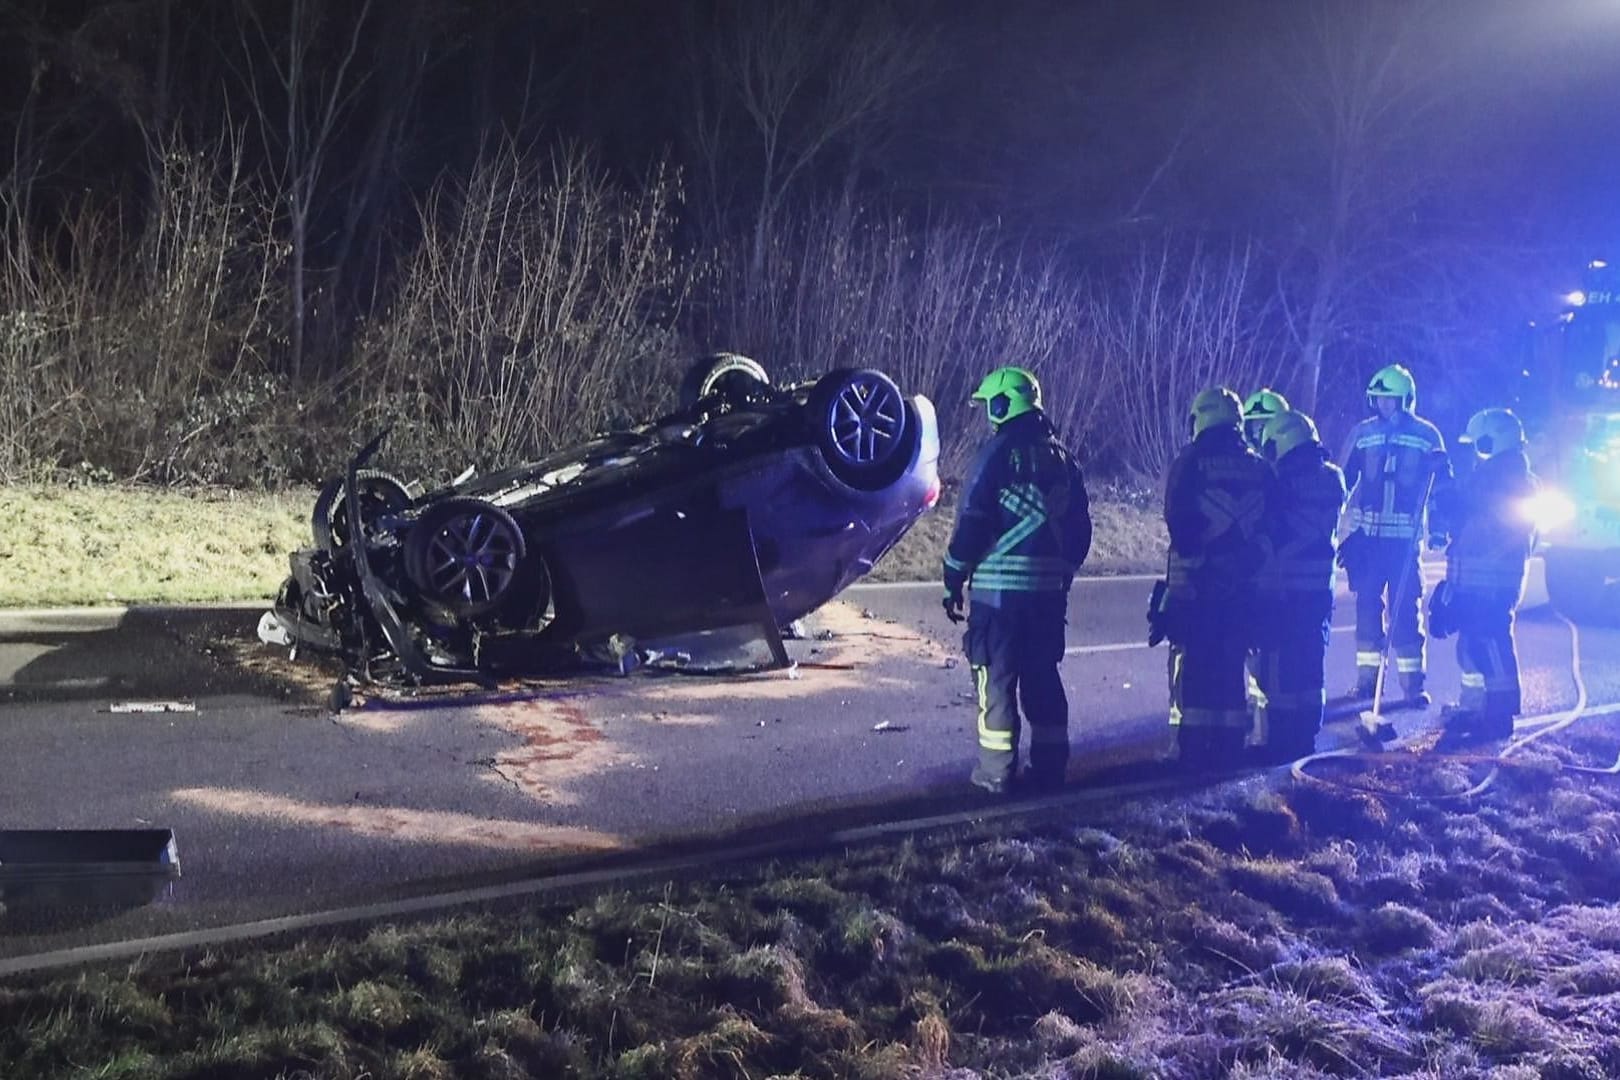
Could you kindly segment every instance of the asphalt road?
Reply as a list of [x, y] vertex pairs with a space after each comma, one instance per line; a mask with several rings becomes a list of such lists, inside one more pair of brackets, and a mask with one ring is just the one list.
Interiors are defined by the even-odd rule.
[[[983, 797], [964, 783], [975, 753], [973, 705], [954, 630], [939, 611], [936, 585], [855, 588], [812, 621], [827, 637], [790, 643], [797, 670], [730, 679], [644, 674], [365, 702], [338, 715], [287, 699], [181, 642], [177, 634], [199, 620], [250, 642], [257, 612], [0, 615], [0, 826], [8, 828], [173, 828], [184, 875], [152, 905], [86, 925], [20, 933], [0, 916], [0, 957], [409, 896], [689, 844], [801, 835], [905, 812], [983, 805]], [[1070, 694], [1075, 783], [1098, 782], [1116, 766], [1155, 759], [1167, 749], [1164, 652], [1142, 643], [1147, 579], [1082, 579], [1073, 594], [1064, 678]], [[1574, 701], [1569, 628], [1547, 609], [1534, 575], [1519, 629], [1528, 715], [1568, 708]], [[1587, 629], [1580, 635], [1591, 705], [1620, 702], [1620, 631]], [[1354, 680], [1348, 605], [1342, 603], [1328, 663], [1330, 692]], [[1431, 648], [1431, 685], [1439, 701], [1456, 692], [1457, 674], [1449, 641]], [[111, 712], [114, 703], [168, 699], [193, 703], [195, 713]], [[1330, 740], [1348, 740], [1353, 712], [1330, 727]], [[1396, 722], [1407, 730], [1434, 718], [1401, 713]], [[288, 666], [280, 652], [263, 651], [271, 667]]]

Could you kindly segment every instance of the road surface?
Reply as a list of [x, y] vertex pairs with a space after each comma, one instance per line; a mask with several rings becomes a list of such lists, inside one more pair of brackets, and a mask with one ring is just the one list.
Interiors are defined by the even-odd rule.
[[[91, 925], [20, 934], [0, 920], [0, 957], [420, 894], [688, 843], [796, 834], [913, 811], [981, 805], [984, 797], [964, 783], [976, 752], [970, 681], [934, 585], [853, 588], [812, 622], [831, 639], [791, 642], [797, 670], [731, 679], [641, 674], [390, 701], [372, 700], [334, 717], [325, 708], [294, 704], [178, 641], [181, 624], [201, 622], [251, 642], [256, 611], [7, 614], [0, 617], [0, 824], [8, 828], [171, 828], [176, 835], [184, 875], [159, 902]], [[1146, 578], [1081, 579], [1072, 596], [1064, 678], [1071, 698], [1072, 781], [1083, 785], [1116, 765], [1155, 759], [1166, 751], [1165, 650], [1144, 647]], [[1527, 715], [1564, 709], [1574, 702], [1569, 628], [1547, 609], [1535, 574], [1519, 626]], [[1583, 630], [1584, 672], [1593, 706], [1620, 701], [1620, 631]], [[1329, 658], [1329, 692], [1354, 681], [1349, 604], [1342, 600]], [[1457, 690], [1452, 644], [1431, 645], [1431, 685], [1439, 702]], [[195, 713], [110, 712], [113, 703], [169, 699], [195, 704]], [[1332, 740], [1346, 741], [1351, 713], [1329, 729]], [[1407, 730], [1434, 717], [1400, 715]], [[281, 652], [262, 653], [272, 667], [286, 664]]]

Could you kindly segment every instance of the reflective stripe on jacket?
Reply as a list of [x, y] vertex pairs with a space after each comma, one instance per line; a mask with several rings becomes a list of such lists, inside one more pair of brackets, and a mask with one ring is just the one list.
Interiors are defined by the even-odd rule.
[[944, 578], [948, 587], [971, 582], [975, 603], [995, 604], [997, 592], [1066, 591], [1089, 551], [1093, 531], [1083, 473], [1040, 412], [1022, 415], [1002, 425], [980, 452], [970, 471], [957, 521], [944, 562]]
[[1377, 415], [1359, 422], [1351, 432], [1341, 459], [1346, 482], [1351, 492], [1350, 529], [1360, 529], [1371, 537], [1414, 539], [1422, 535], [1426, 524], [1422, 515], [1424, 498], [1432, 476], [1436, 493], [1450, 480], [1450, 466], [1444, 457], [1445, 443], [1436, 426], [1404, 409], [1387, 419]]

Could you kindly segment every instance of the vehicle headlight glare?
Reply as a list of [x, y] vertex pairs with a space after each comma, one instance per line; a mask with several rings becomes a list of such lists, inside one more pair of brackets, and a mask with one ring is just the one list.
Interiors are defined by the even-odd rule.
[[1567, 524], [1575, 518], [1577, 508], [1573, 500], [1563, 492], [1555, 489], [1543, 489], [1525, 500], [1521, 508], [1524, 517], [1540, 532], [1552, 532]]

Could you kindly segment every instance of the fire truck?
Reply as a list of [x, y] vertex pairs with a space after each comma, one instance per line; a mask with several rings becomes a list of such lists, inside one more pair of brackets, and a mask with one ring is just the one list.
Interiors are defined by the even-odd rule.
[[1620, 624], [1620, 267], [1595, 259], [1588, 267], [1580, 288], [1565, 295], [1562, 313], [1535, 335], [1533, 368], [1527, 364], [1520, 408], [1531, 429], [1533, 463], [1545, 486], [1532, 512], [1542, 537], [1548, 595], [1555, 610], [1578, 620]]

